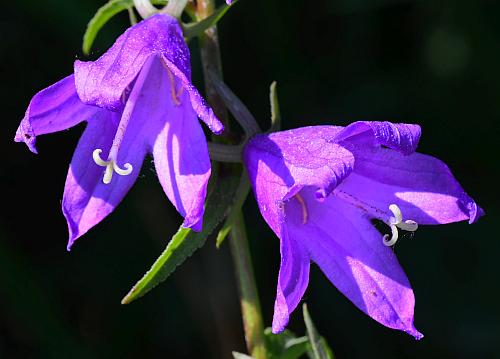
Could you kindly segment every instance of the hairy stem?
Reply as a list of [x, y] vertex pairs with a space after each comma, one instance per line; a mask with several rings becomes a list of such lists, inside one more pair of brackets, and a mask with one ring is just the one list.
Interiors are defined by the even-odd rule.
[[[240, 302], [246, 342], [249, 354], [256, 359], [266, 359], [263, 322], [247, 238], [242, 213], [239, 209], [235, 214], [235, 219], [230, 230], [230, 244], [239, 290]], [[200, 37], [200, 47], [207, 99], [219, 120], [223, 122], [225, 129], [223, 136], [229, 143], [231, 135], [229, 127], [227, 111], [223, 100], [216, 90], [214, 79], [222, 79], [222, 68], [219, 44], [216, 25], [206, 30]], [[215, 0], [197, 0], [196, 19], [201, 20], [209, 16], [214, 12]], [[222, 163], [220, 167], [232, 165]]]
[[252, 357], [256, 359], [262, 359], [266, 358], [266, 352], [263, 334], [264, 329], [260, 306], [251, 258], [242, 211], [238, 211], [230, 232], [230, 246], [238, 282], [239, 292], [244, 325], [245, 338], [248, 350]]

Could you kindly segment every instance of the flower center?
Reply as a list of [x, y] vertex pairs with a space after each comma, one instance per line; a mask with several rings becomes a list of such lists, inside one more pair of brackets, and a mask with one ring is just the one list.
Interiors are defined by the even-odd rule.
[[133, 114], [136, 105], [141, 93], [144, 83], [147, 79], [152, 62], [150, 59], [144, 65], [138, 76], [137, 80], [132, 89], [129, 97], [126, 103], [117, 129], [113, 141], [107, 160], [103, 160], [101, 157], [102, 149], [98, 148], [93, 151], [93, 159], [96, 164], [106, 168], [103, 178], [103, 184], [110, 184], [114, 172], [122, 176], [131, 174], [133, 170], [133, 166], [129, 163], [125, 163], [122, 169], [117, 163], [118, 152], [124, 139], [127, 128]]
[[111, 181], [113, 173], [115, 172], [120, 175], [128, 175], [132, 172], [133, 168], [131, 164], [127, 162], [124, 166], [124, 169], [120, 168], [117, 164], [115, 160], [111, 159], [107, 161], [102, 160], [100, 156], [102, 149], [95, 149], [93, 152], [93, 158], [96, 164], [103, 167], [106, 167], [105, 173], [103, 179], [103, 184], [109, 184]]
[[397, 242], [398, 238], [398, 228], [407, 231], [411, 232], [415, 232], [418, 228], [418, 223], [412, 220], [407, 220], [403, 222], [402, 217], [402, 213], [399, 207], [395, 204], [391, 204], [389, 207], [394, 216], [389, 218], [389, 223], [385, 222], [390, 226], [392, 234], [390, 240], [388, 234], [383, 235], [383, 241], [384, 245], [389, 246], [393, 246]]
[[387, 246], [393, 246], [397, 241], [399, 237], [398, 228], [405, 231], [414, 232], [418, 229], [418, 223], [412, 220], [407, 220], [403, 221], [403, 216], [400, 208], [395, 204], [390, 204], [388, 209], [392, 212], [392, 216], [388, 216], [387, 212], [381, 210], [369, 204], [362, 201], [348, 193], [338, 189], [333, 192], [337, 197], [360, 209], [369, 215], [386, 223], [391, 228], [391, 235], [385, 234], [383, 237], [383, 243]]

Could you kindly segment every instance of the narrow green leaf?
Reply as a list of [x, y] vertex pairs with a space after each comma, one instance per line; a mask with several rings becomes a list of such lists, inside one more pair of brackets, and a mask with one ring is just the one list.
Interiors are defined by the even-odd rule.
[[173, 271], [198, 249], [203, 246], [207, 238], [219, 224], [227, 214], [228, 210], [233, 203], [240, 178], [236, 176], [227, 175], [225, 176], [219, 176], [213, 190], [207, 198], [202, 232], [195, 232], [190, 229], [181, 227], [168, 244], [165, 250], [155, 262], [147, 273], [134, 286], [130, 291], [122, 300], [122, 304], [127, 304], [141, 297], [167, 278]]
[[250, 189], [250, 185], [247, 174], [245, 172], [242, 176], [240, 183], [236, 192], [236, 196], [232, 207], [230, 213], [227, 218], [223, 226], [220, 230], [217, 237], [216, 242], [216, 247], [219, 248], [229, 233], [238, 213], [243, 205], [248, 195]]
[[206, 30], [211, 27], [217, 24], [218, 22], [226, 13], [238, 0], [234, 0], [232, 5], [223, 5], [216, 9], [213, 14], [202, 20], [198, 22], [189, 23], [183, 25], [184, 29], [184, 36], [187, 38], [192, 38], [200, 35]]
[[[111, 0], [98, 9], [98, 10], [88, 24], [83, 39], [83, 44], [82, 46], [84, 54], [88, 55], [89, 54], [93, 43], [98, 33], [105, 24], [114, 16], [120, 12], [126, 10], [132, 11], [134, 5], [133, 0]], [[157, 5], [164, 5], [168, 2], [165, 0], [156, 0], [151, 3]]]
[[271, 132], [279, 131], [281, 127], [281, 118], [279, 105], [276, 86], [277, 86], [277, 84], [275, 80], [270, 86], [270, 95], [271, 117]]
[[83, 50], [84, 54], [89, 54], [93, 43], [98, 33], [103, 26], [114, 16], [120, 12], [128, 9], [133, 7], [133, 0], [111, 0], [100, 8], [98, 10], [88, 24], [83, 39]]
[[236, 359], [254, 359], [254, 358], [248, 355], [236, 352], [233, 351], [232, 354], [233, 354], [233, 358]]
[[307, 333], [311, 349], [308, 354], [313, 359], [334, 359], [333, 353], [326, 342], [326, 340], [319, 335], [313, 323], [307, 308], [307, 306], [304, 302], [303, 307], [303, 315], [305, 324], [307, 329]]

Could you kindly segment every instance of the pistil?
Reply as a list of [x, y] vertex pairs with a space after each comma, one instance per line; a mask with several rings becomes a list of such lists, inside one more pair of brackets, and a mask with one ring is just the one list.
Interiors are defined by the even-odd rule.
[[395, 204], [390, 204], [388, 209], [392, 212], [392, 216], [390, 216], [384, 211], [360, 200], [354, 196], [348, 193], [338, 189], [334, 191], [335, 196], [343, 200], [367, 213], [371, 217], [381, 220], [389, 226], [391, 230], [391, 235], [385, 234], [383, 237], [383, 243], [387, 246], [393, 246], [397, 241], [399, 237], [398, 228], [405, 231], [414, 232], [418, 229], [418, 223], [412, 220], [407, 220], [403, 221], [403, 216], [400, 208]]
[[149, 59], [143, 67], [133, 87], [122, 114], [121, 119], [115, 134], [111, 148], [106, 161], [101, 158], [102, 149], [97, 148], [93, 152], [93, 159], [96, 164], [106, 168], [103, 178], [103, 184], [108, 184], [112, 181], [113, 172], [123, 176], [131, 174], [133, 170], [133, 166], [129, 163], [125, 163], [122, 169], [117, 163], [118, 153], [130, 121], [144, 84], [149, 74], [149, 70], [153, 61]]

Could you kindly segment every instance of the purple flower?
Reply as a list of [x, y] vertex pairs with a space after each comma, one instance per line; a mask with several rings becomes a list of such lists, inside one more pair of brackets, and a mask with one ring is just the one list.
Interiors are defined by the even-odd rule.
[[31, 151], [36, 153], [35, 141], [37, 136], [67, 129], [83, 121], [87, 121], [87, 126], [74, 153], [65, 184], [62, 208], [69, 227], [69, 249], [75, 240], [111, 213], [135, 182], [145, 157], [149, 153], [153, 155], [158, 178], [169, 199], [185, 219], [183, 225], [201, 231], [206, 190], [211, 168], [206, 139], [198, 120], [198, 116], [214, 133], [220, 133], [224, 128], [191, 83], [190, 55], [180, 26], [175, 18], [163, 14], [153, 16], [128, 29], [103, 56], [93, 62], [75, 61], [75, 73], [36, 94], [31, 101], [16, 134], [15, 141], [26, 143]]
[[[326, 126], [308, 127], [254, 137], [245, 147], [244, 160], [262, 216], [280, 239], [281, 259], [272, 329], [274, 333], [282, 331], [288, 323], [290, 313], [296, 308], [307, 287], [311, 259], [319, 266], [331, 282], [359, 308], [374, 319], [388, 327], [405, 331], [418, 339], [423, 336], [413, 326], [414, 295], [407, 278], [390, 247], [398, 239], [398, 229], [414, 232], [419, 224], [441, 224], [465, 220], [474, 223], [484, 212], [465, 192], [444, 163], [433, 157], [415, 152], [421, 133], [419, 126], [384, 122], [356, 122], [346, 127]], [[380, 220], [390, 227], [392, 234], [383, 236], [374, 226], [371, 220]]]

